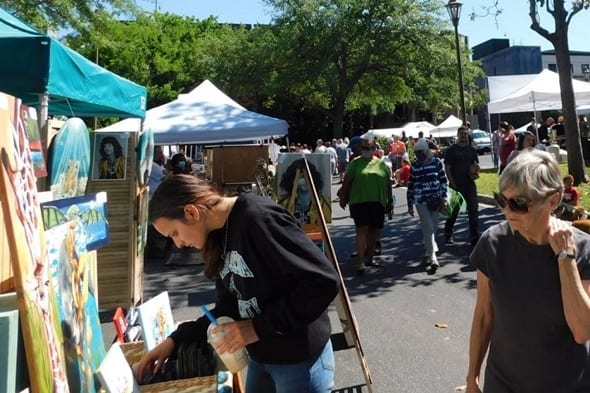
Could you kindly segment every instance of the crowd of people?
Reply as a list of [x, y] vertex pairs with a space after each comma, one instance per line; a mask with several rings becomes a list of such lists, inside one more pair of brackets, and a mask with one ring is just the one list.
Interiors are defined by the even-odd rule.
[[[341, 184], [337, 194], [341, 208], [348, 208], [356, 230], [356, 272], [363, 275], [368, 267], [379, 267], [373, 257], [380, 248], [380, 235], [387, 215], [394, 211], [393, 187], [406, 186], [408, 214], [419, 217], [427, 272], [434, 273], [439, 267], [437, 235], [441, 214], [448, 204], [449, 187], [459, 192], [466, 202], [469, 227], [470, 260], [477, 270], [477, 293], [470, 338], [466, 392], [581, 392], [590, 390], [590, 354], [586, 346], [590, 338], [590, 237], [552, 214], [560, 203], [579, 203], [579, 194], [570, 175], [562, 177], [555, 157], [538, 146], [536, 133], [527, 131], [516, 137], [513, 128], [503, 121], [498, 129], [500, 178], [494, 198], [507, 219], [480, 232], [476, 181], [480, 163], [466, 127], [458, 127], [456, 141], [441, 158], [435, 155], [426, 137], [405, 143], [395, 134], [383, 149], [372, 136], [316, 142], [314, 153], [329, 154], [333, 180]], [[218, 299], [212, 315], [232, 317], [235, 321], [213, 328], [227, 333], [214, 347], [220, 354], [247, 348], [249, 356], [246, 390], [260, 392], [330, 392], [333, 386], [334, 362], [327, 308], [339, 291], [338, 273], [320, 249], [307, 237], [296, 217], [270, 199], [250, 194], [228, 197], [213, 189], [206, 181], [183, 173], [187, 161], [172, 157], [168, 174], [154, 191], [150, 205], [150, 219], [157, 231], [171, 239], [177, 247], [197, 247], [203, 252], [206, 276], [216, 281]], [[137, 370], [140, 379], [157, 372], [178, 346], [188, 341], [206, 340], [208, 320], [204, 317], [180, 325], [169, 338], [144, 356]], [[445, 210], [444, 241], [449, 246], [455, 243], [454, 229], [460, 206]], [[162, 152], [156, 149], [154, 165], [163, 165]], [[482, 387], [481, 371], [486, 354], [485, 383]], [[294, 146], [301, 153], [311, 152], [310, 148]]]

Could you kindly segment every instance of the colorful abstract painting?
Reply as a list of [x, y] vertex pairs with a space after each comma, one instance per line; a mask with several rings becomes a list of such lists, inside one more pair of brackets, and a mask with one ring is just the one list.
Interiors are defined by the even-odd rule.
[[85, 233], [86, 247], [88, 251], [96, 250], [102, 247], [106, 246], [110, 243], [109, 226], [107, 218], [107, 192], [101, 192], [94, 194], [88, 194], [80, 196], [49, 201], [41, 203], [44, 226], [46, 230], [72, 220], [77, 221], [80, 226]]
[[71, 392], [97, 392], [97, 386], [94, 379], [94, 375], [104, 358], [106, 353], [99, 317], [96, 296], [96, 288], [92, 278], [95, 267], [92, 259], [86, 249], [85, 230], [78, 220], [74, 220], [54, 227], [46, 231], [48, 257], [52, 283], [56, 291], [58, 313], [63, 333], [68, 382]]
[[63, 339], [58, 317], [55, 293], [48, 275], [47, 257], [45, 245], [45, 237], [39, 203], [31, 153], [25, 126], [20, 116], [21, 110], [21, 101], [5, 94], [0, 94], [0, 191], [4, 220], [3, 225], [7, 235], [15, 279], [19, 307], [19, 311], [23, 316], [21, 320], [32, 392], [69, 392], [65, 369], [65, 359], [62, 345]]

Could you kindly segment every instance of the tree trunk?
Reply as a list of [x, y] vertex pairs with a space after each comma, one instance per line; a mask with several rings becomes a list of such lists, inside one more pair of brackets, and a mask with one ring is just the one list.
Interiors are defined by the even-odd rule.
[[[559, 75], [563, 113], [565, 120], [565, 132], [568, 163], [568, 171], [574, 178], [574, 183], [577, 185], [586, 180], [585, 170], [579, 127], [577, 119], [575, 96], [573, 89], [572, 76], [570, 61], [569, 46], [567, 38], [567, 25], [563, 34], [556, 34], [554, 45], [556, 54], [556, 59]], [[556, 26], [556, 31], [561, 27]]]
[[332, 138], [339, 138], [343, 137], [343, 127], [345, 112], [345, 97], [337, 97], [333, 110], [333, 122], [334, 120], [333, 129], [333, 133]]

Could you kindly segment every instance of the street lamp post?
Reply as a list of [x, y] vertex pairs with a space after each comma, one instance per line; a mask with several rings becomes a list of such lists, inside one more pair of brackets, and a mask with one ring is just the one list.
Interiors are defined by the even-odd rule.
[[446, 6], [448, 12], [454, 27], [456, 52], [457, 60], [458, 83], [460, 96], [461, 112], [461, 118], [465, 126], [466, 123], [466, 117], [464, 89], [463, 76], [460, 50], [459, 41], [458, 26], [461, 12], [462, 3], [457, 0], [450, 0]]

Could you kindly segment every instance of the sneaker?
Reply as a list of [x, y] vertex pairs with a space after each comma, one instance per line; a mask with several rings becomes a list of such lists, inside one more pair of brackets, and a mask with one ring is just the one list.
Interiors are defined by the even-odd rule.
[[368, 267], [379, 267], [380, 265], [379, 263], [375, 261], [371, 258], [367, 260], [364, 265]]
[[357, 257], [358, 255], [358, 251], [353, 251], [352, 253], [351, 251], [350, 257]]
[[436, 269], [440, 267], [440, 265], [435, 255], [430, 258], [430, 266]]
[[377, 256], [381, 255], [381, 242], [379, 241], [377, 241], [375, 245], [374, 251], [374, 255], [378, 255]]
[[428, 259], [426, 269], [427, 272], [432, 272], [437, 270], [440, 266], [440, 265], [436, 257], [436, 255], [432, 255], [428, 257]]
[[447, 235], [445, 238], [445, 244], [449, 245], [453, 245], [455, 243], [452, 235]]
[[356, 270], [356, 274], [360, 276], [361, 275], [363, 275], [366, 271], [366, 267], [363, 265], [359, 265], [361, 266], [358, 266]]

